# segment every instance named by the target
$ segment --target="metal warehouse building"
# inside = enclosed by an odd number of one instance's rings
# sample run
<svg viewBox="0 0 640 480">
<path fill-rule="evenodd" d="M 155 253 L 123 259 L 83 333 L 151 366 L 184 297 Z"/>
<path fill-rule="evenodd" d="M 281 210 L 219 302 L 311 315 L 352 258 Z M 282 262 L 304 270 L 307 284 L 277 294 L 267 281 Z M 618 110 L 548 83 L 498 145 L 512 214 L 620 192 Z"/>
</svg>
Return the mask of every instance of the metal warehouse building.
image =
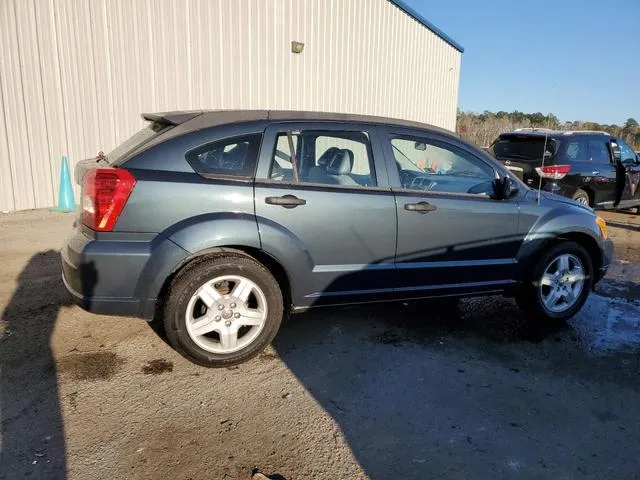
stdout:
<svg viewBox="0 0 640 480">
<path fill-rule="evenodd" d="M 399 0 L 0 0 L 0 211 L 50 207 L 57 201 L 61 156 L 67 155 L 71 164 L 110 149 L 142 127 L 141 112 L 193 109 L 280 109 L 329 111 L 389 116 L 425 122 L 453 130 L 455 125 L 462 48 Z M 303 51 L 297 54 L 292 42 L 304 43 Z"/>
</svg>

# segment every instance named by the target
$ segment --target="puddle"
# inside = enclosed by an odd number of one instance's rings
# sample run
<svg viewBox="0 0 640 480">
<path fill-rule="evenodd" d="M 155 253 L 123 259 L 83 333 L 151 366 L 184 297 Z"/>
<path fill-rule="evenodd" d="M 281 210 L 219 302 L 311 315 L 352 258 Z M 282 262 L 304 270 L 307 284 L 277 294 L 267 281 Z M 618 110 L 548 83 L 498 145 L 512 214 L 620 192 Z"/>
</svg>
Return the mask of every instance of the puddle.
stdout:
<svg viewBox="0 0 640 480">
<path fill-rule="evenodd" d="M 620 352 L 627 352 L 640 351 L 640 300 L 628 300 L 620 298 L 611 298 L 596 294 L 592 294 L 580 313 L 569 322 L 574 329 L 582 346 L 590 353 L 596 355 L 609 355 Z"/>
<path fill-rule="evenodd" d="M 118 373 L 125 361 L 112 352 L 102 352 L 91 352 L 68 355 L 62 358 L 59 364 L 59 372 L 64 375 L 68 375 L 77 380 L 87 380 L 91 381 L 102 380 L 108 380 Z"/>
</svg>

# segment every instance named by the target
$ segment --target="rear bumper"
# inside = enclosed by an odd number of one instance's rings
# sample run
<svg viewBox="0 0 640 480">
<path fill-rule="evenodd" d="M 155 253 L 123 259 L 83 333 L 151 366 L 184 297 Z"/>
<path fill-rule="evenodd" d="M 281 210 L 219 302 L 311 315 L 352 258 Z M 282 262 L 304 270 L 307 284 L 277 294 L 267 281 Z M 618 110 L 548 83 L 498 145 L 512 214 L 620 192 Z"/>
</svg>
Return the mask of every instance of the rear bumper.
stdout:
<svg viewBox="0 0 640 480">
<path fill-rule="evenodd" d="M 148 320 L 153 318 L 158 294 L 166 276 L 159 275 L 163 270 L 157 266 L 165 263 L 173 265 L 186 256 L 186 252 L 176 245 L 160 236 L 145 234 L 100 234 L 98 239 L 94 232 L 76 229 L 61 250 L 63 283 L 76 304 L 87 311 L 98 314 L 140 317 Z"/>
<path fill-rule="evenodd" d="M 86 295 L 73 289 L 67 277 L 69 269 L 68 263 L 66 268 L 63 267 L 62 279 L 65 286 L 72 298 L 75 304 L 79 306 L 83 309 L 92 313 L 105 315 L 126 316 L 137 316 L 140 309 L 140 301 L 136 299 L 120 298 L 114 298 L 98 297 L 91 295 Z M 74 278 L 72 273 L 71 278 Z"/>
<path fill-rule="evenodd" d="M 548 192 L 565 197 L 569 198 L 573 198 L 577 190 L 576 188 L 557 181 L 550 181 L 548 180 L 543 183 L 542 189 Z"/>
</svg>

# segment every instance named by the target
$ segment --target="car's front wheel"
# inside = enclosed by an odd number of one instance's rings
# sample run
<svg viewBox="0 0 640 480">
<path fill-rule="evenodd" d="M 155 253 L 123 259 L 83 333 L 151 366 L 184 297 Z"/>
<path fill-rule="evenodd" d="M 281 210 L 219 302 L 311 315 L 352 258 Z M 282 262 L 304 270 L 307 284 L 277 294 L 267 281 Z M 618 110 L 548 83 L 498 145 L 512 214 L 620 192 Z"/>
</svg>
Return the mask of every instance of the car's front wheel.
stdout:
<svg viewBox="0 0 640 480">
<path fill-rule="evenodd" d="M 267 269 L 251 257 L 233 253 L 216 256 L 187 267 L 176 276 L 169 289 L 164 310 L 164 327 L 169 342 L 178 352 L 193 362 L 208 367 L 224 367 L 244 362 L 259 354 L 274 338 L 281 324 L 283 313 L 283 297 L 278 283 Z"/>
<path fill-rule="evenodd" d="M 565 241 L 555 245 L 543 254 L 524 286 L 522 291 L 517 298 L 518 303 L 525 312 L 536 319 L 563 321 L 569 319 L 579 311 L 586 301 L 591 290 L 593 278 L 593 268 L 589 255 L 583 247 L 575 242 Z"/>
</svg>

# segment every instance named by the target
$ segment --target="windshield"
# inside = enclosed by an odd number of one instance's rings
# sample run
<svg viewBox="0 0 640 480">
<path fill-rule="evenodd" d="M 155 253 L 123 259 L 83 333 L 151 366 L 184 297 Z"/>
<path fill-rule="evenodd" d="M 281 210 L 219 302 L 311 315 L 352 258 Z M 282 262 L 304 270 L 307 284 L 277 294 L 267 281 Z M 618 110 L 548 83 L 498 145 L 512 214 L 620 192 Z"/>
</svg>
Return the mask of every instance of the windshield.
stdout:
<svg viewBox="0 0 640 480">
<path fill-rule="evenodd" d="M 149 141 L 157 135 L 172 127 L 156 122 L 152 122 L 127 139 L 106 155 L 106 160 L 108 164 L 113 165 L 122 160 L 126 155 Z"/>
<path fill-rule="evenodd" d="M 495 157 L 511 158 L 527 160 L 542 160 L 543 152 L 545 145 L 545 137 L 510 137 L 502 137 L 490 147 L 492 152 Z M 557 146 L 555 140 L 547 138 L 545 158 L 551 158 L 555 154 Z"/>
</svg>

